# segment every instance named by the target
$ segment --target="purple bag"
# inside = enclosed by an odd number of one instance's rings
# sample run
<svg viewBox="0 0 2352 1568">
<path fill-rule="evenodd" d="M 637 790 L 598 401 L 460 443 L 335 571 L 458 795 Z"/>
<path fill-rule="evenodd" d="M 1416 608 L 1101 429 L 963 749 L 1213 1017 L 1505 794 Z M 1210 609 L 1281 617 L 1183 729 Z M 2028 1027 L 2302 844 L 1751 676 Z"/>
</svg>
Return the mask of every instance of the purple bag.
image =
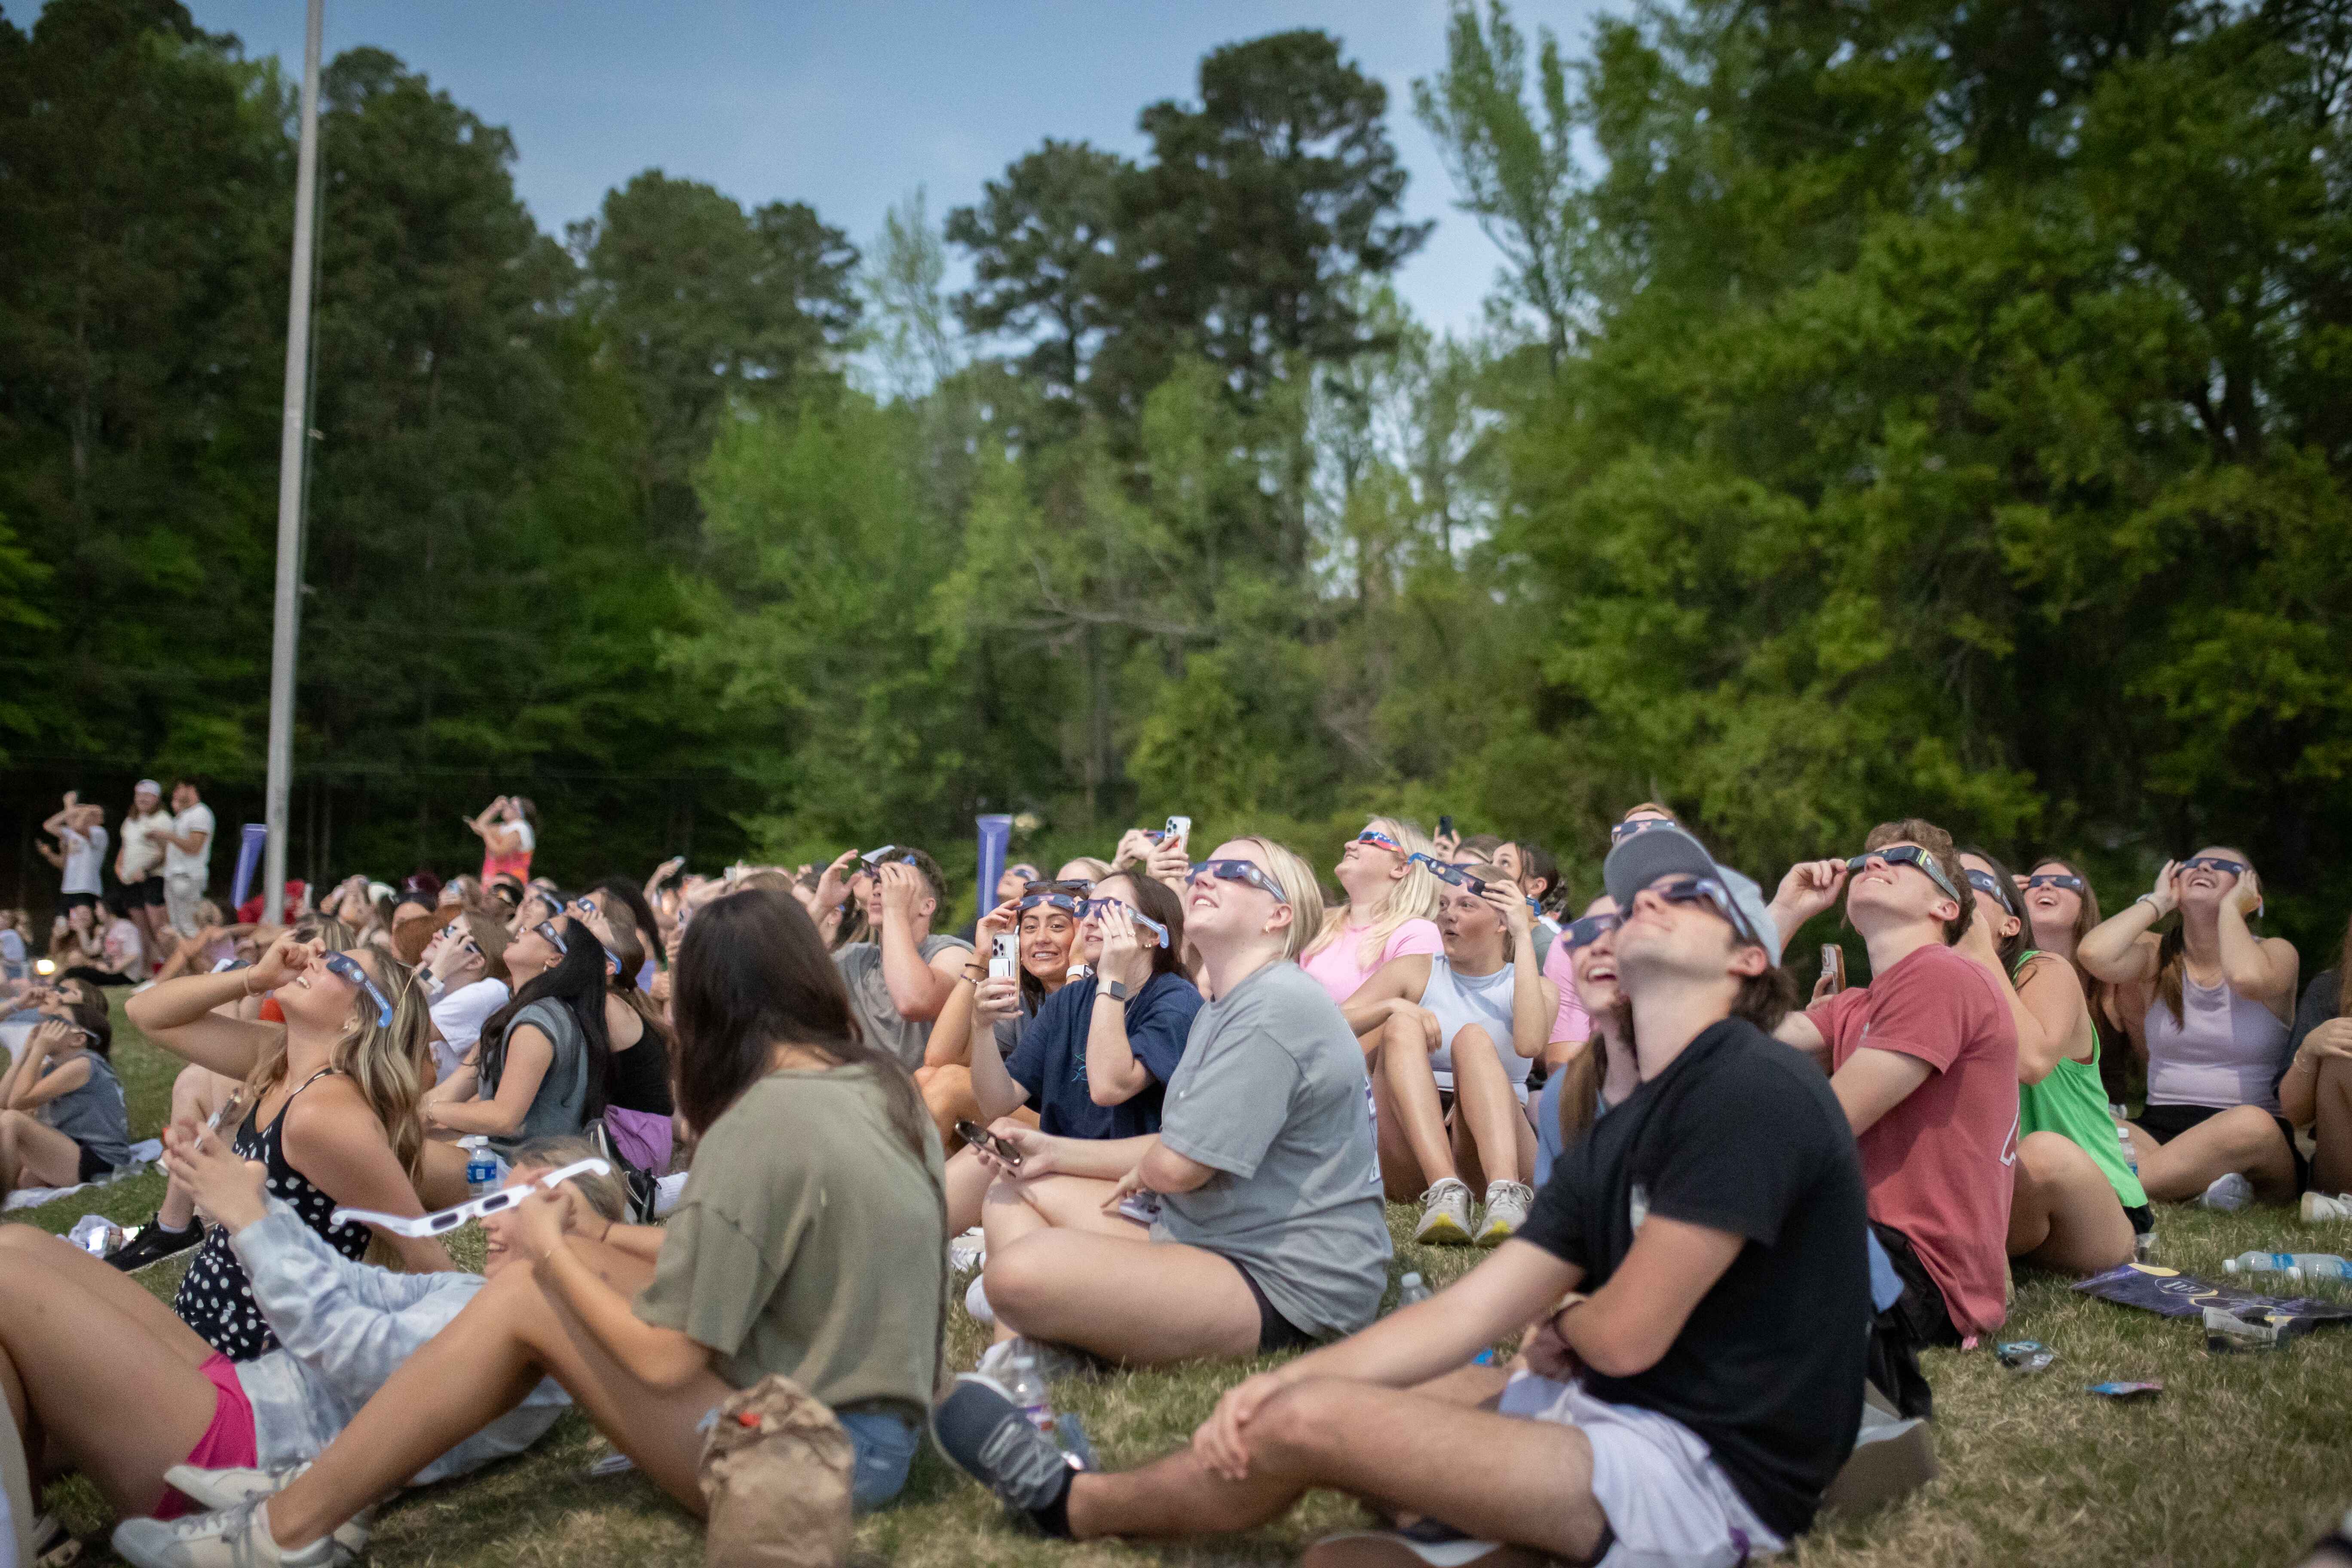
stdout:
<svg viewBox="0 0 2352 1568">
<path fill-rule="evenodd" d="M 673 1128 L 670 1117 L 609 1106 L 604 1115 L 604 1127 L 615 1151 L 637 1170 L 657 1176 L 667 1172 L 673 1151 Z"/>
</svg>

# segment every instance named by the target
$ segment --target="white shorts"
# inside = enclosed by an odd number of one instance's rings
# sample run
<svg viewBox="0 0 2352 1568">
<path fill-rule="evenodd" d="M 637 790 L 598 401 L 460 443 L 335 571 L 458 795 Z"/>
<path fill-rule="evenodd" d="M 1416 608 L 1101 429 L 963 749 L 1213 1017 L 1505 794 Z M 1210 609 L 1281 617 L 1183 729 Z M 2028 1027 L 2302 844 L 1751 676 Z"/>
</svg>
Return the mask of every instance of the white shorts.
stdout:
<svg viewBox="0 0 2352 1568">
<path fill-rule="evenodd" d="M 205 875 L 183 872 L 168 874 L 163 879 L 168 924 L 182 936 L 192 937 L 199 933 L 196 907 L 203 898 L 208 879 Z"/>
<path fill-rule="evenodd" d="M 1575 1383 L 1563 1384 L 1523 1372 L 1515 1374 L 1501 1394 L 1500 1414 L 1575 1426 L 1587 1436 L 1593 1456 L 1592 1491 L 1615 1536 L 1599 1568 L 1731 1568 L 1747 1560 L 1780 1553 L 1788 1544 L 1759 1520 L 1712 1458 L 1709 1445 L 1684 1426 L 1656 1412 L 1597 1400 Z"/>
</svg>

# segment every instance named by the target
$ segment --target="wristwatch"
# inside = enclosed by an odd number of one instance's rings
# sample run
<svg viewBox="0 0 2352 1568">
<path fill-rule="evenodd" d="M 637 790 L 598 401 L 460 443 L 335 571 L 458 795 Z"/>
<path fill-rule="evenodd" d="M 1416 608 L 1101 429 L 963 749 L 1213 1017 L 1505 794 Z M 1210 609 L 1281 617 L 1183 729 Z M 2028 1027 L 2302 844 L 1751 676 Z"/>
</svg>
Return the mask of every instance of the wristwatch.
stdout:
<svg viewBox="0 0 2352 1568">
<path fill-rule="evenodd" d="M 1111 980 L 1103 984 L 1098 994 L 1122 1002 L 1131 995 L 1130 988 L 1124 981 Z"/>
</svg>

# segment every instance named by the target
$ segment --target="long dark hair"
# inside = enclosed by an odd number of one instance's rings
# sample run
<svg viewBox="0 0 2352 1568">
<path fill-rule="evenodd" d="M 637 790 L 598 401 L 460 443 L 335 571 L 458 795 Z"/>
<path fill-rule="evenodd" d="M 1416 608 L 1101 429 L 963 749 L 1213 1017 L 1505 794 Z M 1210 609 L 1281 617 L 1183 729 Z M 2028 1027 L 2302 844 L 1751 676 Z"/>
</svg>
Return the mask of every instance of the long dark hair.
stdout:
<svg viewBox="0 0 2352 1568">
<path fill-rule="evenodd" d="M 2009 937 L 1998 939 L 1996 947 L 2003 964 L 2014 979 L 2018 959 L 2032 947 L 2032 928 L 2015 879 L 2007 865 L 2000 858 L 1979 846 L 1967 846 L 1958 853 L 1984 861 L 1997 883 L 1996 901 L 2019 921 L 2019 931 Z"/>
<path fill-rule="evenodd" d="M 926 1168 L 929 1118 L 910 1076 L 895 1057 L 865 1042 L 838 970 L 805 911 L 793 895 L 754 889 L 722 896 L 698 911 L 682 942 L 673 987 L 673 1016 L 677 1032 L 675 1101 L 698 1140 L 770 1069 L 774 1046 L 788 1043 L 812 1051 L 841 1067 L 861 1067 L 871 1073 L 885 1092 L 892 1124 L 919 1164 Z"/>
<path fill-rule="evenodd" d="M 2170 927 L 2159 937 L 2158 972 L 2153 984 L 2157 996 L 2169 1011 L 2177 1027 L 2185 1024 L 2183 976 L 2186 964 L 2185 943 L 2185 918 L 2176 907 Z M 2249 871 L 2252 870 L 2251 857 L 2234 846 L 2218 845 L 2213 847 L 2231 853 L 2245 862 Z M 2254 916 L 2247 916 L 2250 927 Z"/>
<path fill-rule="evenodd" d="M 652 933 L 643 938 L 647 950 L 658 950 L 660 927 L 655 913 L 639 886 L 622 876 L 613 875 L 592 884 L 584 891 L 589 894 L 602 893 L 625 905 L 640 933 Z"/>
<path fill-rule="evenodd" d="M 585 1050 L 588 1095 L 583 1116 L 589 1121 L 602 1115 L 609 1097 L 613 1063 L 604 1014 L 606 971 L 604 950 L 586 927 L 570 915 L 559 915 L 554 922 L 565 940 L 564 955 L 550 969 L 523 984 L 504 1006 L 486 1019 L 480 1033 L 479 1080 L 488 1098 L 502 1076 L 510 1026 L 522 1010 L 541 1000 L 551 1000 L 569 1013 L 582 1032 Z"/>
</svg>

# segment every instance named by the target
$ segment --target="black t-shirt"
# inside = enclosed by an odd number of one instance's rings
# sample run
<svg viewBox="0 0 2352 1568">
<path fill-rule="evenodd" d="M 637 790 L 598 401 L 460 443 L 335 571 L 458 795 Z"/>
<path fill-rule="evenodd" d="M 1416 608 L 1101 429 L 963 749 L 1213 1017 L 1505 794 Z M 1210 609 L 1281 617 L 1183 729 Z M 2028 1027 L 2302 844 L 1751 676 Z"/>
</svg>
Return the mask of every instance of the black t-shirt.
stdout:
<svg viewBox="0 0 2352 1568">
<path fill-rule="evenodd" d="M 1632 1247 L 1636 1228 L 1650 1214 L 1741 1236 L 1748 1243 L 1696 1308 L 1672 1346 L 1652 1368 L 1628 1378 L 1586 1373 L 1585 1389 L 1596 1398 L 1662 1413 L 1697 1434 L 1761 1521 L 1791 1539 L 1810 1524 L 1822 1493 L 1852 1450 L 1860 1421 L 1871 1309 L 1865 1247 L 1865 1195 L 1853 1136 L 1823 1074 L 1807 1059 L 1741 1020 L 1727 1019 L 1701 1033 L 1659 1077 L 1643 1083 L 1559 1160 L 1517 1236 L 1584 1269 L 1584 1291 L 1603 1286 Z"/>
</svg>

